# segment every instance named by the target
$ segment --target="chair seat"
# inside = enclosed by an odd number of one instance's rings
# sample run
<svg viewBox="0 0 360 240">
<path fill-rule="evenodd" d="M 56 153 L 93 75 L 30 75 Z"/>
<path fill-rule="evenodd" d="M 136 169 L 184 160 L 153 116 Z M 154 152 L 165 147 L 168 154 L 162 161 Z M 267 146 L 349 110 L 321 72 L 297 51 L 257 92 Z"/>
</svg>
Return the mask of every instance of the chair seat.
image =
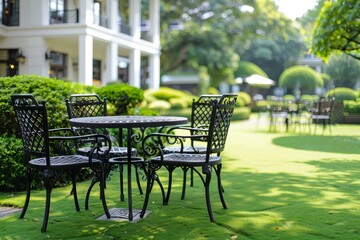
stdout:
<svg viewBox="0 0 360 240">
<path fill-rule="evenodd" d="M 206 160 L 206 154 L 186 154 L 176 153 L 173 153 L 169 154 L 165 154 L 163 157 L 163 165 L 182 166 L 201 166 L 205 164 Z M 220 163 L 221 161 L 221 157 L 219 156 L 211 155 L 208 164 L 211 165 L 215 165 Z M 161 157 L 154 157 L 149 161 L 154 162 L 161 161 Z"/>
<path fill-rule="evenodd" d="M 118 157 L 127 156 L 127 148 L 125 147 L 112 147 L 109 153 L 111 157 Z M 91 149 L 90 147 L 83 147 L 78 149 L 78 153 L 88 155 L 86 154 L 90 153 Z M 132 156 L 137 156 L 137 152 L 136 148 L 132 148 L 131 153 Z M 102 151 L 103 150 L 107 149 L 107 147 L 102 147 Z"/>
<path fill-rule="evenodd" d="M 204 146 L 184 146 L 183 149 L 182 153 L 206 153 L 206 147 Z M 179 147 L 165 147 L 163 150 L 164 153 L 180 153 L 181 148 Z"/>
<path fill-rule="evenodd" d="M 89 158 L 85 156 L 79 155 L 65 155 L 61 156 L 56 156 L 50 157 L 50 160 L 51 168 L 56 169 L 68 169 L 72 167 L 77 168 L 85 167 L 90 165 Z M 46 159 L 47 158 L 44 157 L 40 158 L 33 159 L 28 163 L 32 166 L 38 168 L 47 168 L 46 163 Z M 103 163 L 100 160 L 96 159 L 92 159 L 92 163 L 95 164 L 99 164 Z"/>
<path fill-rule="evenodd" d="M 326 115 L 314 115 L 313 114 L 312 119 L 321 119 L 319 120 L 326 119 L 330 119 L 330 116 Z"/>
</svg>

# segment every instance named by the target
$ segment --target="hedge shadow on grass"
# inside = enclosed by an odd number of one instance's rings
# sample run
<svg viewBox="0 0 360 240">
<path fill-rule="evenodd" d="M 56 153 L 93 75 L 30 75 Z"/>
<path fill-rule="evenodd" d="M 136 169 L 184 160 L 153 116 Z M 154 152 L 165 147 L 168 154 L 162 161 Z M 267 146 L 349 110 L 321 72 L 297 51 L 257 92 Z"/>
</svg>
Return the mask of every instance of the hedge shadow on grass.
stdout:
<svg viewBox="0 0 360 240">
<path fill-rule="evenodd" d="M 301 150 L 316 151 L 333 153 L 352 154 L 360 154 L 360 148 L 358 147 L 360 144 L 360 137 L 340 136 L 305 136 L 289 136 L 279 137 L 272 140 L 273 144 L 284 147 L 296 149 Z"/>
</svg>

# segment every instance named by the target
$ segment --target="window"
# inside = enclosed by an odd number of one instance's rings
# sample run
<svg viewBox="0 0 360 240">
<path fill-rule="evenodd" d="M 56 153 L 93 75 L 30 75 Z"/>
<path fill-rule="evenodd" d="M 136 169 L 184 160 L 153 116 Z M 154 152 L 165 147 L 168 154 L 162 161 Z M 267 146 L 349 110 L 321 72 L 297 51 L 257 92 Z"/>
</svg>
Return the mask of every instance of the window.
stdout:
<svg viewBox="0 0 360 240">
<path fill-rule="evenodd" d="M 19 64 L 16 60 L 17 55 L 18 53 L 18 49 L 1 49 L 0 52 L 0 76 L 3 77 L 14 76 L 19 74 Z"/>
<path fill-rule="evenodd" d="M 64 23 L 65 21 L 64 17 L 65 9 L 65 0 L 50 0 L 50 22 L 51 24 L 58 23 Z"/>
<path fill-rule="evenodd" d="M 68 58 L 67 54 L 51 51 L 50 54 L 50 67 L 49 76 L 53 78 L 62 79 L 66 78 L 67 76 L 67 58 Z"/>
<path fill-rule="evenodd" d="M 8 26 L 19 26 L 19 0 L 2 0 L 0 6 L 0 13 L 2 17 L 2 24 Z"/>
<path fill-rule="evenodd" d="M 99 60 L 93 60 L 93 84 L 97 86 L 101 86 L 101 61 Z"/>
</svg>

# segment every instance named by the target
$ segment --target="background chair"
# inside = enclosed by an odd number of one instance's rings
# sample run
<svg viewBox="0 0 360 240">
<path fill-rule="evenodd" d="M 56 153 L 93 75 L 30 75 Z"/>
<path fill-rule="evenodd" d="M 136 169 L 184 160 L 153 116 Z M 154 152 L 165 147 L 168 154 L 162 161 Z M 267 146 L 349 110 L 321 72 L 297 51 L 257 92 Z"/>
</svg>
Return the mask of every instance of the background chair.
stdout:
<svg viewBox="0 0 360 240">
<path fill-rule="evenodd" d="M 314 125 L 314 134 L 316 134 L 317 125 L 322 123 L 323 129 L 323 133 L 324 133 L 327 126 L 331 135 L 331 116 L 334 104 L 335 99 L 333 98 L 320 98 L 318 101 L 314 102 L 313 107 L 311 111 L 311 116 L 312 122 Z"/>
<path fill-rule="evenodd" d="M 193 100 L 192 109 L 191 114 L 190 125 L 186 126 L 179 126 L 173 127 L 168 129 L 167 133 L 170 133 L 174 131 L 182 131 L 189 132 L 191 136 L 193 133 L 197 133 L 199 128 L 204 129 L 208 129 L 210 122 L 212 109 L 211 105 L 197 104 L 198 103 L 208 103 L 214 101 L 219 101 L 222 95 L 201 95 L 197 101 Z M 206 153 L 206 141 L 202 138 L 190 138 L 190 145 L 184 146 L 182 150 L 179 146 L 163 146 L 163 153 L 178 153 L 182 151 L 184 153 L 197 153 L 202 154 Z M 183 188 L 181 198 L 182 200 L 185 199 L 186 184 L 187 176 L 187 172 L 189 168 L 183 167 Z M 193 186 L 193 171 L 191 168 L 190 173 L 190 186 Z"/>
<path fill-rule="evenodd" d="M 98 116 L 107 116 L 107 105 L 106 98 L 102 99 L 96 94 L 73 94 L 66 100 L 66 104 L 69 118 L 89 117 Z M 120 147 L 115 137 L 110 135 L 107 129 L 99 129 L 77 128 L 73 128 L 79 135 L 84 134 L 101 132 L 102 133 L 109 135 L 112 140 L 113 145 L 110 151 L 109 167 L 106 175 L 108 178 L 110 171 L 118 166 L 120 174 L 120 200 L 124 201 L 123 167 L 123 166 L 127 164 L 127 147 Z M 135 168 L 136 176 L 137 183 L 140 194 L 143 194 L 142 188 L 140 182 L 139 170 L 142 165 L 143 167 L 145 163 L 142 158 L 134 158 L 132 164 Z M 85 146 L 78 149 L 80 153 L 85 155 L 89 153 L 90 148 Z M 94 178 L 88 190 L 89 194 L 94 185 L 98 179 Z M 136 148 L 132 148 L 131 153 L 132 156 L 137 156 L 137 152 Z M 122 133 L 120 128 L 119 133 L 119 141 L 122 141 Z M 88 207 L 88 202 L 87 200 L 85 206 Z"/>
<path fill-rule="evenodd" d="M 194 170 L 198 174 L 204 185 L 205 189 L 206 204 L 211 223 L 214 221 L 210 200 L 210 186 L 212 171 L 215 170 L 217 177 L 219 197 L 225 210 L 227 207 L 223 195 L 221 180 L 221 170 L 222 166 L 220 153 L 224 150 L 227 136 L 237 97 L 237 95 L 227 94 L 222 96 L 219 101 L 197 102 L 193 102 L 199 110 L 202 106 L 206 109 L 211 108 L 210 120 L 208 129 L 195 129 L 191 135 L 179 135 L 163 133 L 158 133 L 150 134 L 144 138 L 143 145 L 144 155 L 150 158 L 148 162 L 147 186 L 144 203 L 140 217 L 143 217 L 146 211 L 151 191 L 153 187 L 154 181 L 158 181 L 163 197 L 163 204 L 167 205 L 170 197 L 172 181 L 172 173 L 175 168 L 189 168 Z M 207 143 L 206 149 L 206 153 L 202 154 L 196 153 L 184 153 L 184 141 L 191 139 L 201 139 Z M 153 148 L 148 146 L 146 142 L 150 139 L 155 140 L 152 138 L 158 139 L 162 138 L 162 142 L 166 141 L 170 144 L 180 144 L 180 152 L 170 153 L 164 153 L 161 146 Z M 166 196 L 163 187 L 156 172 L 163 166 L 169 171 L 169 182 Z M 195 131 L 199 133 L 196 135 Z M 153 156 L 157 154 L 159 156 Z"/>
<path fill-rule="evenodd" d="M 45 211 L 41 231 L 45 232 L 47 229 L 50 207 L 51 193 L 54 186 L 64 172 L 68 172 L 72 180 L 73 193 L 76 211 L 80 211 L 77 195 L 76 186 L 76 177 L 82 168 L 90 168 L 100 181 L 100 192 L 102 203 L 106 216 L 110 219 L 110 215 L 105 201 L 104 182 L 104 169 L 103 164 L 104 158 L 106 158 L 111 146 L 111 141 L 106 135 L 100 134 L 94 134 L 82 136 L 54 136 L 51 134 L 66 133 L 73 133 L 72 129 L 49 129 L 47 111 L 45 101 L 38 103 L 35 99 L 33 95 L 27 94 L 23 95 L 11 95 L 11 101 L 20 129 L 25 156 L 28 161 L 27 182 L 27 191 L 25 203 L 20 218 L 23 218 L 27 210 L 29 204 L 31 189 L 31 183 L 35 173 L 40 172 L 46 191 L 46 200 Z M 72 154 L 72 150 L 76 152 L 77 141 L 84 138 L 92 140 L 93 146 L 88 156 Z M 108 143 L 108 149 L 98 147 L 100 141 Z M 58 146 L 58 154 L 53 153 L 51 146 L 55 144 Z"/>
</svg>

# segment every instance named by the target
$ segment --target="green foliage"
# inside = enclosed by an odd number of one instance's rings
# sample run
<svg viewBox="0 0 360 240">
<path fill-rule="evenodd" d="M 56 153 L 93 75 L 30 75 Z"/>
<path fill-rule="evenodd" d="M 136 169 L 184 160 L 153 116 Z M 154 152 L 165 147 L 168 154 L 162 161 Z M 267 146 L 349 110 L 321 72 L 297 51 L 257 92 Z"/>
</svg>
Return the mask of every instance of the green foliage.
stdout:
<svg viewBox="0 0 360 240">
<path fill-rule="evenodd" d="M 158 91 L 147 92 L 149 93 L 154 97 L 159 100 L 163 100 L 168 101 L 171 99 L 178 98 L 180 98 L 188 96 L 189 95 L 185 92 L 184 91 L 171 88 L 165 87 L 162 87 L 157 90 Z"/>
<path fill-rule="evenodd" d="M 356 115 L 360 114 L 360 103 L 359 101 L 349 100 L 344 100 L 344 115 Z"/>
<path fill-rule="evenodd" d="M 253 74 L 257 74 L 265 77 L 269 77 L 268 76 L 260 67 L 255 64 L 251 62 L 245 61 L 240 61 L 238 66 L 234 74 L 235 78 L 238 77 L 247 77 Z"/>
<path fill-rule="evenodd" d="M 164 35 L 161 59 L 163 64 L 164 73 L 173 71 L 182 68 L 187 68 L 198 69 L 203 66 L 207 67 L 210 76 L 211 86 L 217 86 L 220 81 L 226 80 L 226 78 L 236 65 L 239 59 L 238 55 L 231 49 L 228 37 L 219 29 L 199 28 L 199 25 L 193 22 L 189 22 L 183 25 L 186 27 L 180 31 L 171 31 Z M 222 75 L 218 76 L 220 72 Z"/>
<path fill-rule="evenodd" d="M 296 99 L 296 97 L 295 96 L 290 94 L 286 94 L 285 96 L 284 94 L 284 98 L 283 96 L 284 100 L 286 100 L 295 101 Z"/>
<path fill-rule="evenodd" d="M 188 107 L 188 106 L 187 102 L 183 101 L 183 99 L 176 98 L 176 99 L 174 98 L 172 99 L 170 99 L 169 103 L 171 104 L 171 108 L 174 109 L 183 109 Z"/>
<path fill-rule="evenodd" d="M 152 109 L 158 109 L 177 108 L 177 109 L 185 107 L 191 107 L 192 103 L 192 99 L 196 97 L 184 91 L 166 87 L 162 87 L 156 90 L 151 90 L 149 89 L 144 91 L 144 97 L 146 101 L 147 102 L 142 105 L 142 109 L 148 107 Z M 167 102 L 169 104 L 158 102 L 159 100 Z M 174 106 L 171 105 L 174 104 Z M 152 102 L 157 102 L 155 103 Z"/>
<path fill-rule="evenodd" d="M 163 100 L 158 100 L 154 101 L 148 104 L 147 108 L 157 112 L 161 114 L 166 110 L 170 109 L 171 108 L 171 104 L 167 101 Z"/>
<path fill-rule="evenodd" d="M 341 88 L 337 88 L 331 89 L 324 95 L 327 97 L 334 97 L 336 101 L 349 100 L 355 100 L 358 98 L 359 94 L 358 92 L 352 89 L 348 88 L 343 88 L 343 87 Z"/>
<path fill-rule="evenodd" d="M 239 91 L 237 100 L 236 105 L 242 107 L 246 106 L 250 106 L 252 102 L 251 96 L 248 93 L 244 92 L 240 92 Z"/>
<path fill-rule="evenodd" d="M 14 137 L 10 137 L 6 135 L 0 135 L 0 148 L 2 149 L 0 152 L 0 191 L 21 191 L 25 189 L 25 185 L 26 167 L 27 163 L 25 160 L 21 140 Z"/>
<path fill-rule="evenodd" d="M 319 96 L 318 95 L 314 95 L 304 94 L 302 95 L 301 96 L 301 100 L 306 101 L 315 101 L 319 99 Z"/>
<path fill-rule="evenodd" d="M 207 90 L 206 94 L 208 94 L 219 95 L 220 93 L 218 89 L 213 87 L 211 87 Z"/>
<path fill-rule="evenodd" d="M 143 101 L 144 97 L 143 90 L 126 84 L 122 84 L 116 83 L 118 84 L 111 84 L 98 89 L 97 88 L 97 92 L 101 98 L 106 97 L 107 101 L 114 106 L 116 110 L 115 115 L 125 115 L 129 114 L 129 110 L 139 105 Z"/>
<path fill-rule="evenodd" d="M 15 94 L 20 94 L 29 93 L 33 94 L 38 101 L 45 99 L 48 111 L 49 121 L 52 128 L 68 127 L 68 118 L 66 110 L 65 101 L 72 93 L 85 93 L 94 92 L 95 88 L 76 83 L 70 83 L 55 79 L 37 76 L 33 76 L 21 75 L 23 76 L 5 77 L 0 79 L 0 123 L 2 127 L 0 131 L 0 134 L 6 133 L 10 135 L 15 134 L 19 136 L 17 127 L 13 124 L 16 122 L 14 113 L 10 105 L 10 95 Z"/>
<path fill-rule="evenodd" d="M 347 55 L 343 54 L 338 54 L 336 55 L 334 54 L 330 56 L 330 57 L 325 69 L 325 72 L 330 75 L 333 80 L 334 78 L 334 83 L 336 87 L 346 87 L 353 88 L 359 79 L 360 73 L 360 61 L 353 58 Z"/>
<path fill-rule="evenodd" d="M 199 93 L 200 95 L 206 93 L 208 90 L 210 86 L 210 76 L 209 76 L 207 68 L 203 66 L 201 66 L 198 68 L 199 86 Z"/>
<path fill-rule="evenodd" d="M 312 52 L 327 61 L 332 52 L 338 52 L 340 51 L 357 59 L 360 59 L 360 49 L 359 32 L 360 24 L 359 17 L 360 1 L 356 0 L 338 0 L 336 1 L 329 1 L 325 2 L 315 25 L 313 33 L 312 48 Z"/>
<path fill-rule="evenodd" d="M 286 87 L 295 90 L 298 88 L 300 89 L 302 93 L 314 93 L 316 87 L 320 87 L 323 86 L 323 81 L 319 73 L 318 73 L 314 70 L 311 68 L 304 66 L 294 66 L 285 70 L 281 75 L 279 81 L 279 86 L 282 87 Z"/>
<path fill-rule="evenodd" d="M 258 100 L 260 101 L 255 101 L 253 105 L 252 104 L 252 108 L 251 111 L 254 112 L 266 112 L 268 110 L 268 106 L 270 106 L 270 102 L 267 100 Z"/>
</svg>

